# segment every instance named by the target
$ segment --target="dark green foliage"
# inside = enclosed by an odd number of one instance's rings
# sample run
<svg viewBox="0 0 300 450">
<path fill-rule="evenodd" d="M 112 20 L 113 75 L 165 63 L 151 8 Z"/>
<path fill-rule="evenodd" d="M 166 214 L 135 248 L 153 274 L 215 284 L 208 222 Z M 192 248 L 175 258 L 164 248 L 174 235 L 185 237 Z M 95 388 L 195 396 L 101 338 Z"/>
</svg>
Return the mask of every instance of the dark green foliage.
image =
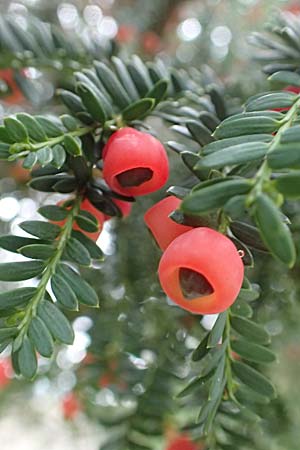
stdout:
<svg viewBox="0 0 300 450">
<path fill-rule="evenodd" d="M 71 269 L 65 266 L 67 271 L 72 274 L 71 285 L 74 281 L 74 291 L 65 278 L 56 273 L 61 259 L 66 259 L 80 265 L 89 265 L 92 258 L 98 259 L 102 254 L 92 242 L 86 237 L 82 237 L 80 232 L 74 232 L 79 239 L 72 236 L 72 229 L 77 213 L 84 214 L 84 218 L 94 224 L 96 219 L 87 212 L 80 210 L 81 197 L 68 204 L 68 209 L 52 205 L 46 205 L 40 208 L 39 212 L 46 218 L 56 221 L 64 220 L 65 224 L 63 228 L 47 221 L 28 221 L 21 224 L 22 229 L 39 239 L 14 236 L 2 236 L 0 240 L 0 247 L 13 252 L 17 252 L 31 259 L 31 261 L 4 263 L 0 265 L 0 279 L 4 281 L 20 281 L 39 276 L 36 287 L 23 287 L 6 292 L 0 293 L 0 312 L 2 316 L 7 317 L 7 327 L 0 330 L 1 349 L 3 350 L 13 340 L 13 363 L 16 370 L 26 378 L 32 378 L 37 371 L 36 351 L 46 357 L 51 357 L 54 350 L 53 339 L 66 344 L 72 344 L 74 337 L 73 329 L 69 321 L 53 302 L 46 290 L 48 281 L 51 281 L 51 286 L 58 305 L 71 310 L 78 310 L 77 295 L 80 301 L 91 306 L 98 306 L 98 298 L 93 288 Z M 45 169 L 38 169 L 38 174 Z M 18 327 L 11 327 L 11 323 Z"/>
<path fill-rule="evenodd" d="M 182 203 L 181 207 L 184 213 L 194 215 L 199 215 L 222 207 L 231 198 L 236 195 L 244 194 L 250 191 L 251 185 L 249 181 L 242 179 L 229 180 L 225 179 L 208 186 L 207 185 L 203 186 L 200 184 L 196 191 L 187 196 Z"/>
<path fill-rule="evenodd" d="M 70 324 L 66 318 L 60 310 L 50 301 L 45 300 L 40 303 L 38 309 L 38 317 L 44 322 L 46 326 L 49 330 L 54 339 L 66 344 L 72 344 L 74 339 L 74 333 Z"/>
<path fill-rule="evenodd" d="M 51 357 L 53 352 L 54 348 L 53 340 L 49 331 L 47 327 L 43 321 L 39 317 L 35 317 L 31 322 L 29 329 L 29 335 L 32 342 L 35 347 L 40 354 L 45 357 Z"/>
<path fill-rule="evenodd" d="M 283 222 L 280 212 L 270 198 L 263 194 L 261 194 L 256 198 L 255 209 L 255 213 L 254 211 L 256 221 L 261 233 L 262 238 L 271 253 L 281 261 L 291 267 L 294 265 L 296 258 L 296 252 L 295 247 L 289 228 Z"/>
<path fill-rule="evenodd" d="M 42 261 L 25 261 L 27 262 L 4 263 L 0 263 L 0 281 L 20 281 L 29 279 L 35 277 L 41 273 L 44 269 L 44 265 Z"/>
<path fill-rule="evenodd" d="M 267 36 L 262 33 L 253 33 L 249 41 L 264 52 L 258 51 L 256 55 L 259 59 L 265 63 L 263 69 L 266 74 L 273 75 L 270 79 L 272 85 L 276 88 L 288 85 L 296 85 L 299 79 L 293 72 L 299 68 L 300 53 L 298 37 L 299 31 L 297 24 L 295 22 L 295 17 L 282 14 L 277 17 L 277 22 L 270 28 L 271 34 Z M 290 75 L 287 79 L 286 71 Z M 278 71 L 281 75 L 275 75 Z"/>
<path fill-rule="evenodd" d="M 19 371 L 25 378 L 32 379 L 36 373 L 37 367 L 37 363 L 36 354 L 32 342 L 26 335 L 23 340 L 22 344 L 17 353 Z"/>
<path fill-rule="evenodd" d="M 74 292 L 79 302 L 90 306 L 95 307 L 99 306 L 99 302 L 98 297 L 96 293 L 92 287 L 86 282 L 82 279 L 80 275 L 76 273 L 73 269 L 64 264 L 59 267 L 58 273 L 63 277 L 66 282 Z"/>
</svg>

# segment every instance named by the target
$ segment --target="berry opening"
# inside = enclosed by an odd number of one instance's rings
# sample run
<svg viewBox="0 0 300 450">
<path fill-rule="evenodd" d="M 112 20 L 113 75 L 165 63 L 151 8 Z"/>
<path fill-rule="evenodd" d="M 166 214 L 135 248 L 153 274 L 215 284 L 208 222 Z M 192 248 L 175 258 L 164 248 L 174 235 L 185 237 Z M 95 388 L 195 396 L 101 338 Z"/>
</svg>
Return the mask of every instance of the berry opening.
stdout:
<svg viewBox="0 0 300 450">
<path fill-rule="evenodd" d="M 205 276 L 191 269 L 187 268 L 179 268 L 179 280 L 182 293 L 187 300 L 193 300 L 193 299 L 210 295 L 214 292 L 214 289 Z"/>
<path fill-rule="evenodd" d="M 152 179 L 153 174 L 152 170 L 148 168 L 144 168 L 140 167 L 142 168 L 136 168 L 125 171 L 116 176 L 118 182 L 121 186 L 125 188 L 130 187 L 136 187 Z"/>
</svg>

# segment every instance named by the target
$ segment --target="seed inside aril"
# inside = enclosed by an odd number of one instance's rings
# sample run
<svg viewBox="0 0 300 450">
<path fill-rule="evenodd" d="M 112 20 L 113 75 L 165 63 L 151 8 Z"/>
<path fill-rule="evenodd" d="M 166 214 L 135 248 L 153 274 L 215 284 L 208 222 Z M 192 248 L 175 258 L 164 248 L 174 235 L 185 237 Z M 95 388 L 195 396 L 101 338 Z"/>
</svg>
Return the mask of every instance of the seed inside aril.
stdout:
<svg viewBox="0 0 300 450">
<path fill-rule="evenodd" d="M 116 177 L 119 183 L 122 187 L 134 187 L 139 186 L 145 182 L 149 181 L 152 177 L 153 175 L 153 171 L 147 168 L 133 168 L 135 169 L 130 169 L 121 173 Z"/>
<path fill-rule="evenodd" d="M 182 293 L 186 299 L 190 300 L 201 297 L 207 296 L 213 293 L 214 289 L 206 278 L 200 273 L 188 268 L 179 268 L 179 279 Z"/>
</svg>

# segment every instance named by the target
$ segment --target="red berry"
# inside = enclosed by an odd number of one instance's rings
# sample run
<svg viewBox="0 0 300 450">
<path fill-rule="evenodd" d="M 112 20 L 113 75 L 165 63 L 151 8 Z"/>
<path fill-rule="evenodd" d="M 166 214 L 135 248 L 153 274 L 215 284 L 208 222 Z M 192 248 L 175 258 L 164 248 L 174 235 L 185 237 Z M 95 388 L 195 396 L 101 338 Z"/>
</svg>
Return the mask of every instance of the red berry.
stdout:
<svg viewBox="0 0 300 450">
<path fill-rule="evenodd" d="M 137 31 L 136 27 L 135 27 L 131 25 L 126 25 L 124 24 L 119 26 L 118 32 L 116 36 L 116 40 L 120 43 L 124 43 L 126 44 L 132 42 L 135 38 Z"/>
<path fill-rule="evenodd" d="M 102 230 L 104 221 L 105 221 L 105 217 L 103 213 L 96 208 L 90 203 L 88 199 L 85 199 L 81 204 L 80 208 L 90 213 L 98 220 L 99 226 L 99 230 L 95 232 L 89 232 L 82 230 L 74 221 L 73 228 L 74 230 L 78 230 L 82 232 L 91 239 L 95 241 L 97 240 Z M 63 221 L 55 222 L 57 225 L 62 226 L 66 223 L 64 219 Z M 64 203 L 64 201 L 61 201 L 56 204 L 61 207 Z"/>
<path fill-rule="evenodd" d="M 298 1 L 296 1 L 289 4 L 282 9 L 285 11 L 287 11 L 293 14 L 298 15 L 300 14 L 300 6 Z"/>
<path fill-rule="evenodd" d="M 109 139 L 103 151 L 103 158 L 104 164 L 103 173 L 103 177 L 111 189 L 123 195 L 132 196 L 144 195 L 155 191 L 161 188 L 167 182 L 169 171 L 168 157 L 162 144 L 155 138 L 149 134 L 141 132 L 132 128 L 126 127 L 115 132 Z"/>
<path fill-rule="evenodd" d="M 235 245 L 226 237 L 217 231 L 204 227 L 200 227 L 187 232 L 176 238 L 165 251 L 160 261 L 158 272 L 161 285 L 168 297 L 184 309 L 197 314 L 208 314 L 219 313 L 227 309 L 235 300 L 241 288 L 244 272 L 244 267 Z"/>
<path fill-rule="evenodd" d="M 114 380 L 114 376 L 108 372 L 106 372 L 99 378 L 98 382 L 98 386 L 101 388 L 105 388 L 113 384 Z"/>
<path fill-rule="evenodd" d="M 92 364 L 96 362 L 96 360 L 95 356 L 91 353 L 88 352 L 82 362 L 82 365 L 88 365 Z"/>
<path fill-rule="evenodd" d="M 3 101 L 4 101 L 9 104 L 13 105 L 14 104 L 18 104 L 24 101 L 24 96 L 15 81 L 14 77 L 14 73 L 12 69 L 4 69 L 0 70 L 0 80 L 3 80 L 7 85 L 9 89 L 8 93 L 4 94 Z"/>
<path fill-rule="evenodd" d="M 66 394 L 62 401 L 62 409 L 64 418 L 68 420 L 73 420 L 78 414 L 81 410 L 82 409 L 79 401 L 75 394 L 73 392 L 69 392 L 71 393 Z"/>
<path fill-rule="evenodd" d="M 188 226 L 179 224 L 175 222 L 169 218 L 169 214 L 176 210 L 180 206 L 181 200 L 173 196 L 169 196 L 155 204 L 145 213 L 144 218 L 146 224 L 152 233 L 159 247 L 164 251 L 172 241 L 177 237 L 184 233 L 193 229 L 193 227 Z"/>
<path fill-rule="evenodd" d="M 142 44 L 144 51 L 150 54 L 154 54 L 158 52 L 161 48 L 161 40 L 159 36 L 154 32 L 150 31 L 143 33 L 142 38 Z"/>
<path fill-rule="evenodd" d="M 13 179 L 19 183 L 25 184 L 26 183 L 30 180 L 30 173 L 28 169 L 23 168 L 22 163 L 20 160 L 13 163 L 15 164 L 10 164 L 8 168 L 9 172 L 9 174 Z"/>
<path fill-rule="evenodd" d="M 286 87 L 282 90 L 284 91 L 293 92 L 291 93 L 299 94 L 300 92 L 300 87 L 297 87 L 295 86 L 290 85 Z M 284 108 L 277 108 L 273 109 L 273 111 L 284 112 L 284 111 L 288 111 L 290 108 L 291 107 L 286 107 Z M 275 132 L 274 134 L 276 134 Z"/>
<path fill-rule="evenodd" d="M 231 355 L 232 359 L 236 360 L 240 360 L 241 358 L 236 352 L 232 351 L 231 350 Z"/>
<path fill-rule="evenodd" d="M 300 92 L 300 87 L 289 85 L 291 86 L 286 86 L 288 87 L 284 88 L 284 91 L 292 92 L 296 94 L 299 94 Z"/>
<path fill-rule="evenodd" d="M 187 435 L 181 435 L 172 440 L 169 444 L 167 448 L 167 450 L 196 450 L 200 449 L 195 445 L 197 444 L 193 443 Z"/>
<path fill-rule="evenodd" d="M 12 374 L 12 369 L 11 362 L 9 358 L 5 358 L 0 360 L 0 388 L 4 388 L 5 387 L 10 383 Z"/>
</svg>

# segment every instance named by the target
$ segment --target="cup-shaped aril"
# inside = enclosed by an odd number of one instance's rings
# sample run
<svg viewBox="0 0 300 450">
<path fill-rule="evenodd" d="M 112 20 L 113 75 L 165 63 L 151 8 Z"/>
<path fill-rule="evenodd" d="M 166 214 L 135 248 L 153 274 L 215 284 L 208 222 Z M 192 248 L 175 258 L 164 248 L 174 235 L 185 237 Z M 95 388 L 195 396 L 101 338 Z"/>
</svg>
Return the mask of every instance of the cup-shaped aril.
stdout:
<svg viewBox="0 0 300 450">
<path fill-rule="evenodd" d="M 111 189 L 120 194 L 130 196 L 138 196 L 148 194 L 159 189 L 166 183 L 169 173 L 169 166 L 167 154 L 162 144 L 155 138 L 149 134 L 134 129 L 129 127 L 125 127 L 115 132 L 109 139 L 103 150 L 103 177 Z"/>
<path fill-rule="evenodd" d="M 232 305 L 239 293 L 243 281 L 244 271 L 244 266 L 237 249 L 230 239 L 217 231 L 204 227 L 200 227 L 187 232 L 176 238 L 167 248 L 161 258 L 158 271 L 161 285 L 167 296 L 182 308 L 197 314 L 213 314 L 222 312 Z"/>
<path fill-rule="evenodd" d="M 173 196 L 169 196 L 155 204 L 149 209 L 147 211 L 144 216 L 144 220 L 156 241 L 159 247 L 164 251 L 173 240 L 182 234 L 193 229 L 193 227 L 179 224 L 172 220 L 169 216 L 172 212 L 179 208 L 181 200 Z"/>
</svg>

